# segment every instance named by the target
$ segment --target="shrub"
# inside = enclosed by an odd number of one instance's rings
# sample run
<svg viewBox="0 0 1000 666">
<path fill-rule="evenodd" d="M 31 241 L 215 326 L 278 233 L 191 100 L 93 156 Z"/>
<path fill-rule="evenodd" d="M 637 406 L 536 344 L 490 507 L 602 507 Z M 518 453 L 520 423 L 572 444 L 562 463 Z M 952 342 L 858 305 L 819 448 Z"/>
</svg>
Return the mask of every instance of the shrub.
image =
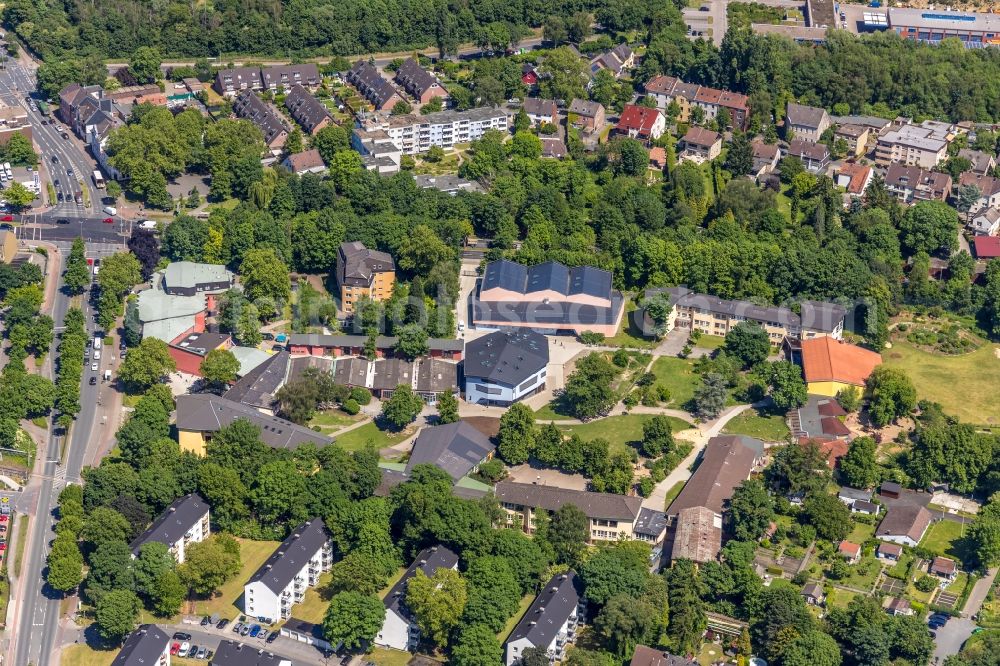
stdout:
<svg viewBox="0 0 1000 666">
<path fill-rule="evenodd" d="M 643 497 L 648 497 L 652 492 L 655 486 L 655 484 L 650 477 L 643 477 L 639 484 L 639 494 Z"/>
<path fill-rule="evenodd" d="M 359 413 L 360 409 L 360 405 L 353 399 L 349 399 L 343 403 L 342 407 L 343 411 L 350 415 L 355 415 Z"/>
<path fill-rule="evenodd" d="M 494 458 L 480 465 L 478 472 L 480 476 L 492 482 L 496 482 L 508 476 L 504 465 L 499 459 Z"/>
<path fill-rule="evenodd" d="M 597 345 L 603 343 L 605 339 L 605 335 L 601 333 L 589 331 L 585 331 L 579 335 L 579 339 L 583 344 L 592 345 Z"/>
<path fill-rule="evenodd" d="M 613 364 L 619 367 L 624 368 L 628 366 L 630 358 L 628 352 L 623 349 L 619 349 L 612 355 L 612 360 Z"/>
<path fill-rule="evenodd" d="M 357 404 L 362 406 L 367 405 L 371 402 L 372 398 L 371 393 L 366 389 L 360 387 L 356 387 L 351 389 L 349 398 L 357 403 Z"/>
<path fill-rule="evenodd" d="M 938 585 L 937 581 L 931 575 L 925 575 L 917 580 L 915 584 L 916 589 L 924 593 L 929 593 Z"/>
</svg>

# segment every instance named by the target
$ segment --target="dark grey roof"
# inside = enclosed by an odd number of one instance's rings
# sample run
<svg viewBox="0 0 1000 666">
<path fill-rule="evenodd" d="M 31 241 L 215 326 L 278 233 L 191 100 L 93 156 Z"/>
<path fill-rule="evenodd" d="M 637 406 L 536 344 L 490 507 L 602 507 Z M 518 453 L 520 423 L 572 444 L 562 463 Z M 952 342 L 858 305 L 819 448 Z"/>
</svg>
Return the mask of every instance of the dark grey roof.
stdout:
<svg viewBox="0 0 1000 666">
<path fill-rule="evenodd" d="M 416 60 L 411 57 L 405 60 L 396 72 L 395 81 L 401 85 L 405 90 L 415 97 L 421 97 L 426 91 L 436 87 L 442 87 L 436 77 L 419 65 Z"/>
<path fill-rule="evenodd" d="M 603 107 L 600 103 L 579 99 L 573 99 L 569 108 L 569 113 L 591 118 L 595 117 Z"/>
<path fill-rule="evenodd" d="M 423 571 L 429 578 L 439 569 L 453 569 L 458 566 L 459 556 L 447 547 L 438 545 L 427 548 L 420 552 L 403 575 L 391 589 L 384 599 L 384 603 L 387 611 L 391 611 L 402 617 L 407 617 L 409 614 L 404 603 L 407 585 L 410 579 L 415 576 L 418 569 Z"/>
<path fill-rule="evenodd" d="M 476 428 L 464 421 L 422 429 L 413 443 L 410 457 L 407 463 L 405 473 L 411 474 L 414 466 L 423 463 L 431 463 L 445 471 L 456 481 L 467 475 L 493 452 L 495 448 L 492 442 Z"/>
<path fill-rule="evenodd" d="M 498 260 L 487 264 L 483 277 L 481 289 L 485 290 L 497 287 L 518 292 L 525 292 L 528 273 L 527 266 L 506 260 Z"/>
<path fill-rule="evenodd" d="M 505 502 L 517 505 L 554 511 L 566 504 L 572 504 L 581 510 L 588 518 L 595 519 L 624 521 L 632 524 L 642 509 L 642 499 L 638 497 L 560 488 L 553 486 L 543 486 L 530 483 L 500 482 L 495 486 L 495 495 L 501 503 Z"/>
<path fill-rule="evenodd" d="M 336 335 L 314 334 L 290 334 L 289 339 L 289 344 L 294 345 L 324 347 L 352 347 L 363 348 L 367 340 L 367 336 L 361 335 Z M 435 338 L 429 338 L 427 342 L 430 351 L 462 351 L 466 345 L 463 340 Z M 378 336 L 376 340 L 376 348 L 381 349 L 388 349 L 394 347 L 398 340 L 396 336 Z"/>
<path fill-rule="evenodd" d="M 457 363 L 435 358 L 422 358 L 417 360 L 415 369 L 416 381 L 415 389 L 421 393 L 457 392 L 459 388 L 459 376 Z"/>
<path fill-rule="evenodd" d="M 800 303 L 800 321 L 803 328 L 829 332 L 834 330 L 843 320 L 846 314 L 846 309 L 839 304 L 806 300 Z"/>
<path fill-rule="evenodd" d="M 789 123 L 793 125 L 817 129 L 820 125 L 826 112 L 825 109 L 793 103 L 789 103 L 787 109 L 786 117 Z"/>
<path fill-rule="evenodd" d="M 336 358 L 333 372 L 334 382 L 338 385 L 357 387 L 368 387 L 368 381 L 369 367 L 371 363 L 368 359 L 361 357 Z"/>
<path fill-rule="evenodd" d="M 652 536 L 657 538 L 665 532 L 667 525 L 667 518 L 666 513 L 643 507 L 640 511 L 635 523 L 633 530 L 636 533 Z"/>
<path fill-rule="evenodd" d="M 224 394 L 225 398 L 239 403 L 257 408 L 270 409 L 273 405 L 275 395 L 284 382 L 288 373 L 290 355 L 284 351 L 273 355 L 244 376 L 238 381 Z"/>
<path fill-rule="evenodd" d="M 549 360 L 548 341 L 544 336 L 530 331 L 497 331 L 468 342 L 464 364 L 464 373 L 466 377 L 482 378 L 514 386 L 519 384 L 547 366 Z"/>
<path fill-rule="evenodd" d="M 141 625 L 127 637 L 120 651 L 113 661 L 111 666 L 156 666 L 171 638 L 155 625 L 149 624 Z"/>
<path fill-rule="evenodd" d="M 337 266 L 337 277 L 339 285 L 370 286 L 376 273 L 394 271 L 394 260 L 388 253 L 369 249 L 362 243 L 356 241 L 342 243 L 338 251 Z"/>
<path fill-rule="evenodd" d="M 488 263 L 484 272 L 481 289 L 486 290 L 496 287 L 527 294 L 534 292 L 551 290 L 566 295 L 584 294 L 610 300 L 612 289 L 612 276 L 610 272 L 588 266 L 569 268 L 558 262 L 550 261 L 527 268 L 520 264 L 506 260 L 498 260 Z"/>
<path fill-rule="evenodd" d="M 261 68 L 261 77 L 264 87 L 279 86 L 286 88 L 298 84 L 312 87 L 318 85 L 321 81 L 318 66 L 314 63 L 278 65 Z"/>
<path fill-rule="evenodd" d="M 260 129 L 266 144 L 269 145 L 277 139 L 282 133 L 287 132 L 287 128 L 284 123 L 254 91 L 246 90 L 238 95 L 233 104 L 233 111 L 240 118 L 249 120 Z"/>
<path fill-rule="evenodd" d="M 878 513 L 878 505 L 868 500 L 856 500 L 853 504 L 853 508 L 855 511 L 873 514 Z"/>
<path fill-rule="evenodd" d="M 273 592 L 280 594 L 324 544 L 329 541 L 330 537 L 321 518 L 314 518 L 297 527 L 278 547 L 274 552 L 249 579 L 247 583 L 261 582 Z"/>
<path fill-rule="evenodd" d="M 523 108 L 526 114 L 542 116 L 552 116 L 558 114 L 558 108 L 555 101 L 546 99 L 534 98 L 529 97 L 524 100 L 523 104 Z"/>
<path fill-rule="evenodd" d="M 362 94 L 378 107 L 384 106 L 394 95 L 399 95 L 394 86 L 380 74 L 375 66 L 364 60 L 358 60 L 347 74 L 347 81 L 356 86 Z"/>
<path fill-rule="evenodd" d="M 215 654 L 211 659 L 210 666 L 280 666 L 283 662 L 292 663 L 289 659 L 265 650 L 254 645 L 248 645 L 232 640 L 222 640 Z"/>
<path fill-rule="evenodd" d="M 578 607 L 583 594 L 583 585 L 574 571 L 570 570 L 550 579 L 543 590 L 538 594 L 525 614 L 518 623 L 508 638 L 506 644 L 526 638 L 533 646 L 547 648 L 555 638 L 567 620 Z"/>
<path fill-rule="evenodd" d="M 327 108 L 301 85 L 295 84 L 285 97 L 285 105 L 294 119 L 307 133 L 312 134 L 323 121 L 331 118 Z"/>
<path fill-rule="evenodd" d="M 261 88 L 261 78 L 260 69 L 256 67 L 238 67 L 236 68 L 220 70 L 217 74 L 216 81 L 219 86 L 225 88 L 230 84 L 235 88 L 241 87 L 241 84 L 245 82 L 251 87 Z"/>
<path fill-rule="evenodd" d="M 787 154 L 803 159 L 818 161 L 822 161 L 829 158 L 829 150 L 825 144 L 815 143 L 793 139 L 789 144 Z"/>
<path fill-rule="evenodd" d="M 414 373 L 414 363 L 403 359 L 391 358 L 387 359 L 377 359 L 374 363 L 374 375 L 371 388 L 378 390 L 391 390 L 402 384 L 412 385 Z"/>
<path fill-rule="evenodd" d="M 150 542 L 158 542 L 170 546 L 182 538 L 209 510 L 207 502 L 197 494 L 193 493 L 176 500 L 159 515 L 149 528 L 136 538 L 130 545 L 133 554 L 138 556 L 141 546 Z"/>
<path fill-rule="evenodd" d="M 320 447 L 332 443 L 333 439 L 312 430 L 277 417 L 266 415 L 253 408 L 223 397 L 203 394 L 195 395 L 179 395 L 176 401 L 176 422 L 178 429 L 211 433 L 215 432 L 239 419 L 247 420 L 260 429 L 262 441 L 269 446 L 276 448 L 295 448 L 304 443 L 314 443 Z"/>
<path fill-rule="evenodd" d="M 297 618 L 293 616 L 288 618 L 283 625 L 282 629 L 298 633 L 299 634 L 312 637 L 317 640 L 327 641 L 321 624 L 316 624 Z"/>
<path fill-rule="evenodd" d="M 685 657 L 674 655 L 642 645 L 637 645 L 629 666 L 698 666 L 698 662 L 689 659 Z"/>
<path fill-rule="evenodd" d="M 872 496 L 872 491 L 852 488 L 853 487 L 844 486 L 839 489 L 838 497 L 859 501 L 869 501 Z"/>
</svg>

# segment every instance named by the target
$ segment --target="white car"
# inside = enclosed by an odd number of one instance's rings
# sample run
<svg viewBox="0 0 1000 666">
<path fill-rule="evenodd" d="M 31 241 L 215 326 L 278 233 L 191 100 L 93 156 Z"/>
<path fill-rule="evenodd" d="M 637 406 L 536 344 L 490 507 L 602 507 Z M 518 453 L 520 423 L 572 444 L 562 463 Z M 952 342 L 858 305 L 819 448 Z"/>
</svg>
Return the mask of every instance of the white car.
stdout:
<svg viewBox="0 0 1000 666">
<path fill-rule="evenodd" d="M 91 369 L 94 373 L 95 372 L 98 370 L 98 364 L 97 362 L 93 362 L 91 365 Z"/>
<path fill-rule="evenodd" d="M 188 655 L 191 646 L 189 642 L 185 640 L 181 645 L 179 650 L 177 654 L 178 657 L 184 657 Z"/>
<path fill-rule="evenodd" d="M 100 360 L 101 356 L 100 349 L 98 349 L 95 345 L 94 354 L 94 360 Z"/>
</svg>

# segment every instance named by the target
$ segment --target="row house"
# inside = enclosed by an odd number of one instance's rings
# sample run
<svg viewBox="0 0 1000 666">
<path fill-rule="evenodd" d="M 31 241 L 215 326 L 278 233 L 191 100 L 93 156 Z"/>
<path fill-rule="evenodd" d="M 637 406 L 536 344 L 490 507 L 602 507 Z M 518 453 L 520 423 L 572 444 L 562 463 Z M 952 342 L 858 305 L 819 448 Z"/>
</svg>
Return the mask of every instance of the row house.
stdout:
<svg viewBox="0 0 1000 666">
<path fill-rule="evenodd" d="M 238 67 L 219 70 L 212 86 L 218 94 L 228 97 L 233 97 L 244 91 L 255 91 L 268 90 L 275 92 L 282 89 L 286 90 L 297 84 L 312 89 L 320 86 L 321 78 L 317 65 L 313 63 L 279 65 L 267 67 Z"/>
<path fill-rule="evenodd" d="M 315 518 L 297 527 L 253 575 L 244 587 L 244 611 L 249 616 L 257 618 L 263 617 L 268 624 L 289 618 L 293 604 L 303 602 L 306 588 L 316 587 L 322 573 L 330 570 L 333 558 L 330 536 L 322 519 Z"/>
<path fill-rule="evenodd" d="M 628 45 L 623 43 L 611 50 L 596 57 L 591 61 L 590 70 L 592 75 L 596 75 L 599 70 L 607 70 L 616 78 L 620 78 L 626 74 L 635 64 L 635 55 L 632 49 Z"/>
<path fill-rule="evenodd" d="M 346 74 L 345 78 L 347 82 L 355 87 L 361 95 L 379 111 L 391 111 L 394 106 L 403 99 L 398 90 L 386 79 L 382 75 L 374 65 L 364 60 L 358 60 Z"/>
<path fill-rule="evenodd" d="M 749 100 L 746 95 L 685 82 L 675 77 L 660 75 L 651 79 L 644 86 L 645 94 L 653 99 L 660 110 L 665 112 L 671 102 L 676 102 L 680 111 L 677 119 L 682 122 L 689 122 L 691 108 L 698 107 L 704 111 L 706 120 L 713 120 L 723 108 L 729 112 L 733 128 L 745 130 L 749 121 L 750 111 Z"/>
<path fill-rule="evenodd" d="M 986 208 L 1000 208 L 1000 179 L 984 174 L 978 174 L 970 171 L 960 174 L 958 188 L 971 186 L 979 189 L 980 197 L 969 209 L 969 214 L 975 214 Z"/>
<path fill-rule="evenodd" d="M 233 112 L 238 118 L 249 120 L 260 130 L 267 148 L 271 151 L 277 151 L 282 148 L 287 138 L 289 130 L 285 123 L 277 113 L 253 91 L 246 90 L 238 94 L 233 104 Z"/>
<path fill-rule="evenodd" d="M 896 196 L 902 203 L 911 203 L 919 201 L 945 201 L 952 188 L 952 179 L 950 174 L 928 171 L 916 166 L 909 166 L 897 163 L 893 163 L 888 166 L 885 177 L 885 184 L 888 190 Z"/>
<path fill-rule="evenodd" d="M 325 106 L 302 86 L 297 84 L 292 86 L 285 98 L 284 104 L 292 117 L 308 135 L 313 136 L 333 122 L 331 115 Z"/>
<path fill-rule="evenodd" d="M 423 105 L 436 97 L 447 98 L 449 93 L 437 78 L 421 66 L 414 58 L 410 57 L 405 60 L 396 72 L 394 79 L 397 85 Z"/>
</svg>

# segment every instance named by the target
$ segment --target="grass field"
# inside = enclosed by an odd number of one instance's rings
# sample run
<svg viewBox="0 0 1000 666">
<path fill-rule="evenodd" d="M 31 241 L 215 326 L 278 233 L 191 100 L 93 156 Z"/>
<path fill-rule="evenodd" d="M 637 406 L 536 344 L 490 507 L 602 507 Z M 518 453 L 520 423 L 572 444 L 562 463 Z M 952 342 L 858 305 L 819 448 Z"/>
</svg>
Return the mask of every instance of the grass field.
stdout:
<svg viewBox="0 0 1000 666">
<path fill-rule="evenodd" d="M 335 437 L 336 443 L 348 451 L 360 450 L 370 443 L 379 449 L 390 446 L 404 440 L 413 434 L 412 427 L 399 432 L 380 430 L 373 421 Z"/>
<path fill-rule="evenodd" d="M 967 551 L 966 546 L 963 542 L 963 534 L 965 526 L 961 523 L 948 520 L 941 520 L 932 524 L 919 545 L 937 554 L 964 561 L 971 555 Z"/>
<path fill-rule="evenodd" d="M 726 425 L 723 433 L 745 435 L 766 441 L 779 442 L 787 441 L 790 431 L 783 416 L 765 413 L 754 410 L 747 410 L 730 420 Z"/>
<path fill-rule="evenodd" d="M 867 592 L 871 590 L 881 569 L 879 562 L 872 556 L 864 556 L 857 565 L 850 565 L 851 574 L 847 577 L 841 580 L 837 581 L 838 584 Z"/>
<path fill-rule="evenodd" d="M 668 507 L 675 498 L 679 495 L 686 483 L 686 481 L 679 481 L 669 489 L 665 496 L 664 511 Z"/>
<path fill-rule="evenodd" d="M 660 357 L 653 363 L 652 370 L 658 381 L 669 389 L 671 397 L 670 406 L 681 408 L 692 399 L 696 388 L 700 386 L 702 382 L 700 376 L 694 373 L 692 360 L 669 357 Z"/>
<path fill-rule="evenodd" d="M 893 349 L 885 350 L 882 356 L 885 364 L 903 369 L 915 384 L 919 398 L 939 402 L 947 413 L 969 423 L 985 425 L 1000 425 L 1000 412 L 996 404 L 995 380 L 1000 374 L 1000 361 L 995 352 L 1000 347 L 988 343 L 975 352 L 957 356 L 948 356 L 920 351 L 905 341 L 898 340 L 893 343 Z M 955 391 L 956 386 L 962 387 L 962 391 Z"/>
<path fill-rule="evenodd" d="M 328 585 L 333 575 L 328 572 L 320 576 L 317 586 L 312 588 L 307 588 L 302 602 L 294 607 L 294 617 L 316 624 L 322 624 L 331 596 Z"/>
<path fill-rule="evenodd" d="M 408 652 L 375 647 L 370 653 L 366 655 L 366 660 L 378 666 L 405 666 L 414 656 Z"/>
<path fill-rule="evenodd" d="M 656 346 L 659 341 L 651 338 L 644 337 L 639 329 L 633 324 L 631 313 L 637 309 L 635 302 L 629 299 L 626 303 L 624 316 L 619 330 L 615 336 L 605 340 L 606 344 L 619 347 L 645 349 L 650 349 Z"/>
<path fill-rule="evenodd" d="M 496 635 L 500 643 L 503 644 L 527 610 L 536 596 L 530 593 L 524 596 L 520 602 L 518 608 L 507 622 L 501 632 Z"/>
<path fill-rule="evenodd" d="M 641 440 L 643 424 L 655 416 L 650 414 L 630 414 L 609 417 L 592 421 L 581 425 L 565 426 L 560 426 L 560 430 L 568 434 L 576 433 L 584 440 L 599 438 L 605 439 L 611 444 L 610 451 L 613 454 L 631 445 L 636 447 Z M 668 417 L 674 432 L 689 428 L 690 424 L 676 417 Z"/>
<path fill-rule="evenodd" d="M 323 434 L 333 435 L 338 431 L 365 418 L 362 414 L 352 416 L 338 409 L 334 409 L 317 413 L 312 420 L 308 423 L 308 427 L 313 428 L 318 427 Z"/>
<path fill-rule="evenodd" d="M 725 337 L 721 336 L 709 335 L 702 334 L 694 344 L 694 346 L 699 348 L 713 350 L 717 349 L 723 346 L 725 342 Z"/>
<path fill-rule="evenodd" d="M 84 644 L 75 644 L 67 647 L 62 650 L 60 666 L 109 666 L 112 662 L 117 654 L 117 649 L 97 651 Z"/>
<path fill-rule="evenodd" d="M 21 515 L 18 520 L 18 524 L 17 541 L 14 546 L 14 552 L 13 571 L 16 576 L 20 576 L 23 559 L 23 556 L 29 533 L 30 516 L 26 515 Z"/>
<path fill-rule="evenodd" d="M 849 591 L 835 588 L 833 588 L 827 596 L 826 602 L 828 607 L 846 608 L 852 599 L 857 595 Z"/>
<path fill-rule="evenodd" d="M 861 545 L 867 540 L 873 538 L 875 530 L 875 526 L 862 523 L 855 523 L 852 530 L 846 538 L 847 541 Z"/>
<path fill-rule="evenodd" d="M 241 547 L 241 569 L 235 577 L 222 586 L 220 593 L 210 599 L 198 601 L 195 605 L 195 615 L 211 615 L 216 613 L 225 618 L 232 619 L 238 616 L 243 611 L 236 605 L 243 593 L 243 589 L 246 582 L 250 577 L 276 549 L 280 542 L 273 541 L 254 541 L 246 539 L 238 539 Z"/>
</svg>

